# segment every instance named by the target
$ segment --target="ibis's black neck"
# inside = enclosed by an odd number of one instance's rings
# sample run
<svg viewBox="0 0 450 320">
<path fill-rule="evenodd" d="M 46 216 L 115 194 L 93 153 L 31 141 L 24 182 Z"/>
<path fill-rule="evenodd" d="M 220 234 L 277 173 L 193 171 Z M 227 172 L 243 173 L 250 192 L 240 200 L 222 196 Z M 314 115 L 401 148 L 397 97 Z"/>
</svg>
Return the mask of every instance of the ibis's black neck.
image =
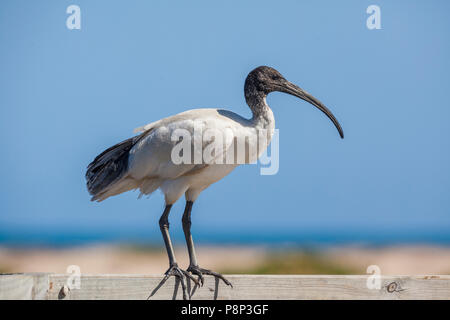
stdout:
<svg viewBox="0 0 450 320">
<path fill-rule="evenodd" d="M 266 102 L 266 95 L 264 94 L 259 94 L 261 95 L 246 96 L 246 101 L 251 110 L 253 114 L 253 117 L 256 118 L 262 117 L 266 114 L 269 107 Z"/>
<path fill-rule="evenodd" d="M 248 79 L 245 84 L 244 91 L 246 102 L 251 110 L 253 114 L 253 118 L 258 118 L 265 117 L 268 111 L 269 107 L 266 102 L 266 98 L 267 94 L 263 91 L 258 89 L 253 82 Z"/>
</svg>

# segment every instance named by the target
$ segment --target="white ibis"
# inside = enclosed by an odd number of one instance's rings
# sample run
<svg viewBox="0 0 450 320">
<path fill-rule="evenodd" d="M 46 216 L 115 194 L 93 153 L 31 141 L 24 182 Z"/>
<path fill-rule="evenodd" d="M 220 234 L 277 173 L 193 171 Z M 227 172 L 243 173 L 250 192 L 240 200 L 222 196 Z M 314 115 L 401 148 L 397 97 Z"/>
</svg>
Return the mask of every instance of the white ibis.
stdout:
<svg viewBox="0 0 450 320">
<path fill-rule="evenodd" d="M 184 298 L 186 298 L 186 276 L 198 285 L 203 285 L 203 275 L 211 275 L 224 281 L 228 285 L 232 285 L 221 274 L 199 267 L 190 230 L 191 226 L 191 212 L 194 202 L 202 191 L 227 175 L 240 163 L 219 161 L 235 150 L 232 142 L 243 136 L 251 138 L 245 141 L 246 146 L 245 163 L 252 162 L 250 158 L 259 157 L 269 144 L 275 125 L 273 113 L 266 102 L 266 96 L 270 93 L 276 91 L 287 93 L 309 102 L 323 112 L 333 122 L 342 138 L 344 137 L 341 127 L 332 113 L 322 103 L 305 91 L 288 81 L 275 69 L 263 65 L 250 72 L 246 79 L 244 90 L 246 101 L 252 112 L 252 118 L 246 119 L 232 112 L 219 109 L 194 109 L 146 125 L 137 129 L 141 134 L 114 145 L 97 156 L 88 166 L 86 175 L 88 191 L 93 196 L 91 201 L 102 201 L 112 196 L 134 189 L 139 189 L 142 195 L 148 195 L 160 188 L 165 197 L 165 208 L 159 223 L 169 260 L 169 266 L 162 283 L 172 276 L 177 277 L 181 282 Z M 196 125 L 200 125 L 205 133 L 208 129 L 221 131 L 229 138 L 231 133 L 232 139 L 225 139 L 223 152 L 217 152 L 211 161 L 187 161 L 179 163 L 173 160 L 173 150 L 181 141 L 173 138 L 178 129 L 194 135 Z M 185 270 L 181 269 L 177 263 L 169 233 L 169 224 L 168 217 L 172 206 L 184 193 L 186 200 L 186 205 L 182 219 L 183 230 L 185 235 L 190 261 L 189 267 Z M 258 140 L 256 136 L 263 131 L 268 138 L 257 148 L 256 154 L 249 154 L 251 149 Z M 211 144 L 213 140 L 200 138 L 200 145 L 204 148 Z M 196 137 L 190 141 L 193 150 Z"/>
</svg>

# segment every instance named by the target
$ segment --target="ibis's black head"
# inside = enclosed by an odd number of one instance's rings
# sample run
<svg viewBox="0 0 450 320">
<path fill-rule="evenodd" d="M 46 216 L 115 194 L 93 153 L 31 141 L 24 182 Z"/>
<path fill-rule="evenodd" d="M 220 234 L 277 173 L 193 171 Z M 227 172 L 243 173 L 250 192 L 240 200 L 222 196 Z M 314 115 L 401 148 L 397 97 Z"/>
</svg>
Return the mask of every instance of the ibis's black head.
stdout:
<svg viewBox="0 0 450 320">
<path fill-rule="evenodd" d="M 249 73 L 246 79 L 244 90 L 246 101 L 255 113 L 255 109 L 260 103 L 265 103 L 264 98 L 270 93 L 276 91 L 287 93 L 293 95 L 310 103 L 327 115 L 329 119 L 333 122 L 342 138 L 344 137 L 343 131 L 339 123 L 330 110 L 324 106 L 321 102 L 299 87 L 285 79 L 278 71 L 270 67 L 264 66 L 260 66 Z"/>
</svg>

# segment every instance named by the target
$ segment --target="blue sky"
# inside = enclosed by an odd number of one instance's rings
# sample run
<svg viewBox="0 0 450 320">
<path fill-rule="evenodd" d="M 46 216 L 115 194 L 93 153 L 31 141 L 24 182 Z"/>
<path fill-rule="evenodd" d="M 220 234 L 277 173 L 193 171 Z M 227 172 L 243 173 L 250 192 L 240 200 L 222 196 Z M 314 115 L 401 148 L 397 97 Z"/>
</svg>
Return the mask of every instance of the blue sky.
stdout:
<svg viewBox="0 0 450 320">
<path fill-rule="evenodd" d="M 35 234 L 35 241 L 52 234 L 71 235 L 111 234 L 111 238 L 159 237 L 157 222 L 163 208 L 163 197 L 159 192 L 148 199 L 137 200 L 137 193 L 127 193 L 98 204 L 90 202 L 84 179 L 85 167 L 102 150 L 133 135 L 134 127 L 192 108 L 211 107 L 225 108 L 250 118 L 243 94 L 243 83 L 248 72 L 258 65 L 268 65 L 277 69 L 288 79 L 313 94 L 330 108 L 343 126 L 345 139 L 341 140 L 331 122 L 312 106 L 291 96 L 275 92 L 268 97 L 280 134 L 280 170 L 275 176 L 260 176 L 258 166 L 243 166 L 202 193 L 194 207 L 193 228 L 206 242 L 209 236 L 248 233 L 261 238 L 272 235 L 338 232 L 349 235 L 353 233 L 391 237 L 396 234 L 415 235 L 447 235 L 450 227 L 450 105 L 448 97 L 450 85 L 449 1 L 131 1 L 56 1 L 1 1 L 0 6 L 0 131 L 0 174 L 0 240 Z M 81 30 L 67 30 L 65 9 L 73 3 L 81 7 Z M 366 9 L 372 3 L 381 7 L 381 30 L 368 30 Z M 184 201 L 179 201 L 172 211 L 171 220 L 175 237 L 182 236 L 180 222 Z"/>
</svg>

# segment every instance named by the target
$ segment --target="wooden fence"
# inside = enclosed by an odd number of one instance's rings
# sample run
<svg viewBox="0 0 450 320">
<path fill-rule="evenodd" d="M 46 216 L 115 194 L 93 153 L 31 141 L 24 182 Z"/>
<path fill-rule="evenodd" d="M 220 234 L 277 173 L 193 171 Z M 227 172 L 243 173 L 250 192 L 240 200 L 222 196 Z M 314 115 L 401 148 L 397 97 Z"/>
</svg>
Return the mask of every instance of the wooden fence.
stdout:
<svg viewBox="0 0 450 320">
<path fill-rule="evenodd" d="M 194 287 L 192 281 L 187 284 L 192 299 L 243 299 L 258 300 L 266 299 L 270 300 L 279 299 L 390 299 L 450 299 L 450 275 L 416 276 L 381 276 L 378 288 L 368 289 L 368 275 L 352 275 L 348 276 L 326 275 L 228 275 L 227 277 L 233 284 L 233 289 L 227 286 L 211 277 L 206 276 L 204 286 L 200 288 Z M 154 292 L 150 299 L 182 299 L 182 292 L 178 282 L 172 277 L 165 284 L 158 288 L 162 275 L 112 275 L 108 274 L 96 275 L 82 274 L 79 278 L 66 274 L 32 273 L 28 274 L 0 274 L 0 299 L 34 299 L 39 300 L 76 299 L 147 299 Z M 369 287 L 377 283 L 369 281 Z"/>
</svg>

